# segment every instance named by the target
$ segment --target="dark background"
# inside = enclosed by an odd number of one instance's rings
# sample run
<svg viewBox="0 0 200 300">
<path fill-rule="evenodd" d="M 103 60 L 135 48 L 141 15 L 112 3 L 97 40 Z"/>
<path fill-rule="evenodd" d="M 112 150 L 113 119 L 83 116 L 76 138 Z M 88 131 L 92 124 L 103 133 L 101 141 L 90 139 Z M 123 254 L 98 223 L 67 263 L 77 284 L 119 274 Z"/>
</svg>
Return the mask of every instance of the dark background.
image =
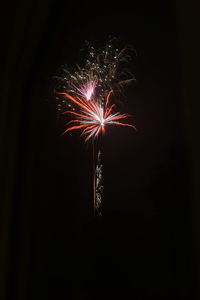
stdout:
<svg viewBox="0 0 200 300">
<path fill-rule="evenodd" d="M 111 4 L 100 2 L 82 4 L 64 1 L 21 1 L 6 4 L 1 10 L 2 77 L 1 100 L 1 213 L 1 299 L 116 299 L 199 299 L 199 193 L 199 145 L 198 141 L 199 117 L 199 81 L 198 8 L 193 1 L 148 1 L 136 1 Z M 102 218 L 94 217 L 92 205 L 92 154 L 90 146 L 86 146 L 76 133 L 59 137 L 64 128 L 65 119 L 57 114 L 55 97 L 53 93 L 55 83 L 52 77 L 57 74 L 60 66 L 66 63 L 72 66 L 80 60 L 80 52 L 85 40 L 98 40 L 103 45 L 110 35 L 120 37 L 124 44 L 132 44 L 138 53 L 130 64 L 137 82 L 126 89 L 126 101 L 120 107 L 121 111 L 131 113 L 138 132 L 118 127 L 110 128 L 102 142 L 103 156 L 103 174 L 104 188 Z"/>
</svg>

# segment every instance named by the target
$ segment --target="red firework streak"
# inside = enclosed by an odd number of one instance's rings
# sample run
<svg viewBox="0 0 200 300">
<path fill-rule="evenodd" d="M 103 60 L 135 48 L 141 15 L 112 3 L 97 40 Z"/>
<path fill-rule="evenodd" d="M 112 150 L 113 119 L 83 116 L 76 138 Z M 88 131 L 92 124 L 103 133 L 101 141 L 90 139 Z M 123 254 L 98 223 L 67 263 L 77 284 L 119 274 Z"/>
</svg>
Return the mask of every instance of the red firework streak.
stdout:
<svg viewBox="0 0 200 300">
<path fill-rule="evenodd" d="M 94 141 L 100 134 L 104 134 L 107 126 L 112 125 L 117 125 L 121 126 L 130 127 L 136 130 L 136 127 L 130 124 L 120 122 L 131 115 L 125 114 L 120 114 L 119 112 L 113 113 L 113 111 L 115 104 L 110 105 L 110 99 L 112 94 L 112 90 L 107 94 L 105 103 L 100 103 L 94 99 L 88 100 L 78 97 L 79 96 L 74 97 L 67 93 L 63 92 L 57 93 L 72 101 L 76 105 L 79 110 L 77 111 L 73 111 L 69 110 L 64 112 L 64 114 L 70 114 L 74 118 L 65 125 L 71 125 L 61 134 L 63 135 L 69 131 L 78 130 L 81 132 L 80 136 L 85 136 L 85 143 L 89 140 L 93 140 L 93 161 L 94 159 Z M 96 183 L 95 166 L 94 169 L 93 185 L 94 191 L 94 213 L 96 210 Z"/>
</svg>

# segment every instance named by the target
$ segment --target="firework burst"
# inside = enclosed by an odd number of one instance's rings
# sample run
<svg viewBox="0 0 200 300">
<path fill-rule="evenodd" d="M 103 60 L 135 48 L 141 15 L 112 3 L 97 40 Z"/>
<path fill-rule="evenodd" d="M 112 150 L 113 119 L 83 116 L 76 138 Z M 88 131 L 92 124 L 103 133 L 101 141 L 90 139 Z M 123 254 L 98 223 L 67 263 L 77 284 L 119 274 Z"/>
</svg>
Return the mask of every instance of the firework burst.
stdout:
<svg viewBox="0 0 200 300">
<path fill-rule="evenodd" d="M 100 133 L 104 133 L 106 126 L 113 124 L 113 125 L 117 125 L 135 128 L 136 130 L 135 126 L 129 124 L 118 122 L 130 116 L 127 114 L 120 114 L 119 112 L 113 113 L 112 112 L 116 104 L 109 105 L 110 95 L 111 97 L 112 92 L 110 91 L 107 96 L 105 106 L 101 104 L 94 100 L 88 101 L 84 99 L 78 98 L 80 97 L 75 98 L 70 95 L 66 93 L 60 93 L 65 97 L 70 100 L 80 108 L 80 112 L 68 111 L 63 112 L 66 114 L 70 114 L 75 118 L 67 123 L 67 125 L 74 123 L 76 125 L 71 126 L 64 131 L 63 134 L 70 131 L 75 130 L 82 130 L 81 135 L 86 135 L 85 142 L 92 138 L 97 138 Z"/>
<path fill-rule="evenodd" d="M 113 93 L 118 95 L 123 94 L 123 87 L 135 81 L 133 74 L 128 70 L 128 65 L 131 60 L 131 54 L 132 48 L 128 47 L 125 47 L 120 50 L 115 46 L 112 39 L 107 45 L 100 49 L 97 49 L 89 43 L 87 45 L 87 53 L 85 62 L 83 67 L 80 67 L 77 63 L 72 73 L 66 65 L 62 68 L 60 76 L 54 77 L 57 79 L 56 90 L 66 92 L 75 97 L 77 96 L 89 100 L 95 96 L 97 102 L 105 102 L 107 94 L 111 89 Z M 68 104 L 65 100 L 62 104 L 62 110 L 64 110 Z M 119 96 L 115 98 L 119 100 Z"/>
<path fill-rule="evenodd" d="M 94 175 L 93 179 L 94 197 L 94 211 L 100 213 L 102 194 L 103 187 L 101 183 L 102 179 L 102 163 L 100 163 L 100 157 L 101 151 L 97 148 L 97 162 L 95 167 L 95 158 L 94 141 L 101 135 L 105 133 L 107 127 L 113 125 L 128 127 L 136 129 L 134 125 L 126 123 L 123 121 L 131 115 L 117 111 L 116 110 L 116 104 L 110 104 L 112 95 L 115 95 L 116 91 L 121 92 L 123 86 L 130 83 L 135 80 L 127 70 L 122 68 L 121 63 L 123 66 L 128 63 L 130 58 L 127 54 L 127 50 L 125 47 L 120 51 L 109 43 L 102 49 L 96 52 L 93 46 L 89 46 L 89 53 L 83 68 L 78 65 L 76 66 L 76 70 L 72 73 L 65 68 L 63 70 L 63 74 L 61 77 L 57 77 L 59 83 L 57 87 L 59 90 L 58 94 L 62 96 L 62 101 L 65 105 L 63 110 L 63 114 L 67 114 L 71 116 L 71 120 L 67 122 L 67 129 L 61 134 L 63 135 L 68 132 L 76 130 L 80 132 L 80 136 L 85 136 L 85 142 L 92 140 L 93 148 Z"/>
<path fill-rule="evenodd" d="M 96 84 L 97 84 L 95 80 L 93 79 L 94 80 L 89 80 L 82 85 L 74 86 L 75 90 L 77 91 L 77 95 L 79 95 L 87 100 L 91 100 L 91 98 L 94 94 L 95 88 L 96 88 Z"/>
</svg>

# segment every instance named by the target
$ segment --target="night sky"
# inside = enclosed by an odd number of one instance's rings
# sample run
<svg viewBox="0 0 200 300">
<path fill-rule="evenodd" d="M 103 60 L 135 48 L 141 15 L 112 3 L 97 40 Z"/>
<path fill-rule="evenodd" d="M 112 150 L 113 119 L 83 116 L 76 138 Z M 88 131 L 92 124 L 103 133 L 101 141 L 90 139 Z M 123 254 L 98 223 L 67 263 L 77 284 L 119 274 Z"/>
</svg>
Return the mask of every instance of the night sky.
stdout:
<svg viewBox="0 0 200 300">
<path fill-rule="evenodd" d="M 78 1 L 73 5 L 65 1 L 57 1 L 52 8 L 35 54 L 24 91 L 24 118 L 21 123 L 21 136 L 19 165 L 23 167 L 30 159 L 26 154 L 26 143 L 33 128 L 36 135 L 33 151 L 32 193 L 34 201 L 31 205 L 31 220 L 30 299 L 114 299 L 118 297 L 122 299 L 190 299 L 193 287 L 192 232 L 192 211 L 190 199 L 190 179 L 188 155 L 188 145 L 184 115 L 184 108 L 180 94 L 180 69 L 175 12 L 171 1 L 149 1 L 149 5 L 144 1 L 132 1 L 132 7 L 126 2 L 120 2 L 109 8 L 100 2 L 79 6 Z M 76 132 L 60 136 L 61 132 L 65 129 L 66 116 L 58 116 L 56 99 L 54 93 L 55 83 L 53 77 L 57 75 L 61 65 L 66 64 L 72 67 L 77 63 L 82 63 L 80 52 L 85 40 L 96 41 L 102 46 L 108 41 L 110 37 L 120 37 L 122 45 L 132 44 L 137 53 L 133 58 L 130 67 L 136 79 L 135 83 L 125 89 L 125 100 L 120 106 L 120 111 L 129 113 L 133 116 L 131 120 L 138 129 L 137 133 L 128 128 L 113 126 L 108 129 L 102 141 L 103 179 L 104 191 L 103 196 L 102 217 L 93 217 L 92 170 L 92 150 L 90 144 L 86 145 Z"/>
</svg>

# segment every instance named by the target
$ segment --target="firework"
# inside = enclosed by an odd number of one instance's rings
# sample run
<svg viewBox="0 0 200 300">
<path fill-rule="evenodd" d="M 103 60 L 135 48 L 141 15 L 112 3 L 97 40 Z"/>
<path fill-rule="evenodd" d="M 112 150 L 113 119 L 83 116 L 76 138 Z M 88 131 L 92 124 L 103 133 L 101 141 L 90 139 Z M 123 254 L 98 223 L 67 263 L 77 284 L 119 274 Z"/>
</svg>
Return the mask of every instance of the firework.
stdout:
<svg viewBox="0 0 200 300">
<path fill-rule="evenodd" d="M 63 70 L 63 76 L 58 77 L 59 81 L 58 89 L 62 90 L 56 93 L 61 95 L 65 106 L 63 113 L 71 116 L 71 120 L 67 122 L 67 129 L 61 134 L 63 135 L 68 132 L 76 130 L 80 132 L 80 136 L 85 136 L 85 142 L 91 140 L 93 145 L 93 160 L 95 165 L 95 157 L 94 142 L 99 136 L 104 134 L 108 126 L 115 125 L 133 128 L 136 129 L 134 125 L 126 123 L 123 121 L 131 115 L 117 111 L 116 110 L 116 103 L 111 104 L 111 98 L 116 100 L 115 94 L 122 91 L 123 86 L 135 80 L 127 70 L 121 67 L 127 64 L 130 58 L 127 54 L 127 50 L 125 47 L 120 51 L 109 43 L 107 46 L 95 52 L 94 46 L 90 46 L 88 55 L 84 67 L 76 66 L 76 70 L 73 72 L 69 72 L 65 67 Z M 94 211 L 97 211 L 100 215 L 100 210 L 102 199 L 102 163 L 100 163 L 100 158 L 101 152 L 98 148 L 97 161 L 96 167 L 94 164 L 94 176 L 93 180 L 94 192 Z"/>
<path fill-rule="evenodd" d="M 112 112 L 116 104 L 109 106 L 109 100 L 112 93 L 109 92 L 104 106 L 101 104 L 94 100 L 87 101 L 87 100 L 79 98 L 80 97 L 75 98 L 70 95 L 66 93 L 60 93 L 65 97 L 70 100 L 80 108 L 80 112 L 70 111 L 63 112 L 66 114 L 70 114 L 73 116 L 73 120 L 69 121 L 66 125 L 75 124 L 67 128 L 63 133 L 64 134 L 69 131 L 76 130 L 81 130 L 81 135 L 86 135 L 85 142 L 92 138 L 97 138 L 99 134 L 105 132 L 106 126 L 113 125 L 117 125 L 135 128 L 136 130 L 135 126 L 121 122 L 119 121 L 126 118 L 130 115 L 126 114 L 120 114 L 119 112 L 113 113 Z"/>
</svg>

